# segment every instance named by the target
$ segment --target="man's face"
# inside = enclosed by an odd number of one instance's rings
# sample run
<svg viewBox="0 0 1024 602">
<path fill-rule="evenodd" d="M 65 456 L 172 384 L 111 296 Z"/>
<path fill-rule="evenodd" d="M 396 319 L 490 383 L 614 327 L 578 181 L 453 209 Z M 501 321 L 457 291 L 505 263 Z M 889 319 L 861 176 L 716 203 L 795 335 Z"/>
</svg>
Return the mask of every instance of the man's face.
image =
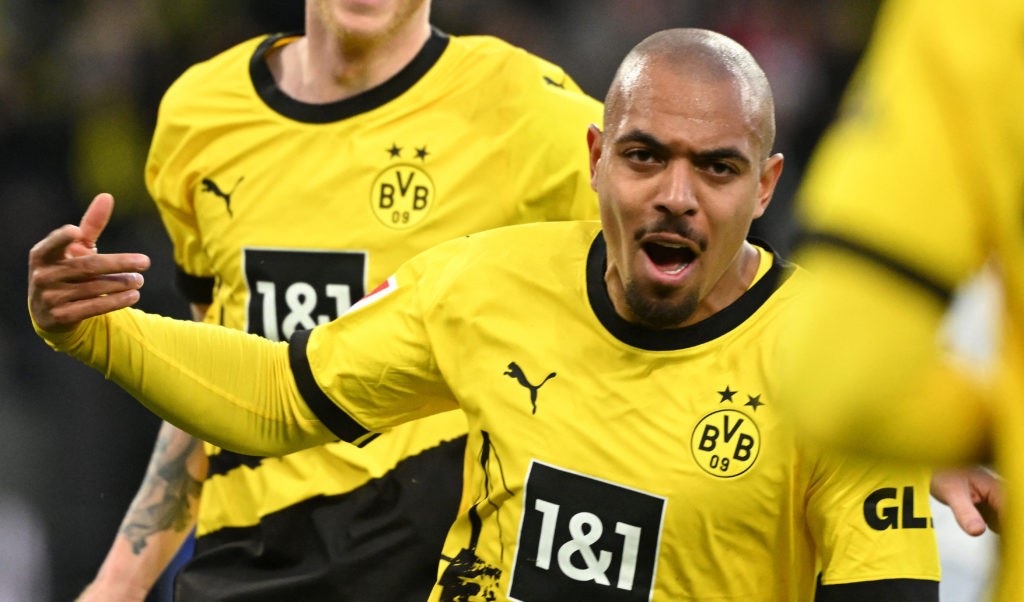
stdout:
<svg viewBox="0 0 1024 602">
<path fill-rule="evenodd" d="M 429 4 L 428 0 L 314 0 L 317 17 L 338 37 L 353 46 L 372 46 L 386 41 L 397 31 L 419 18 L 428 19 Z"/>
<path fill-rule="evenodd" d="M 606 283 L 616 310 L 629 321 L 659 328 L 686 326 L 709 316 L 742 294 L 739 255 L 751 222 L 765 211 L 781 169 L 782 157 L 777 155 L 765 160 L 755 121 L 756 111 L 743 101 L 733 82 L 681 77 L 650 60 L 635 79 L 626 79 L 603 134 L 593 127 L 590 132 L 592 185 L 599 195 L 604 234 L 608 248 Z"/>
</svg>

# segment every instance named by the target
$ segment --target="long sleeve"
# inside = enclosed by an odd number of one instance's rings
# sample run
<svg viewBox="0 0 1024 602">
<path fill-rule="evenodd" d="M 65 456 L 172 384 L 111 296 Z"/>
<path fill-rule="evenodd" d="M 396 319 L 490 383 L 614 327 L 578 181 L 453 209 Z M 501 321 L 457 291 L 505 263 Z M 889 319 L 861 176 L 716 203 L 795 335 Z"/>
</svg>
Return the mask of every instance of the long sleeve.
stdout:
<svg viewBox="0 0 1024 602">
<path fill-rule="evenodd" d="M 792 351 L 783 368 L 795 417 L 813 435 L 857 449 L 940 463 L 985 460 L 992 427 L 1000 421 L 996 410 L 1008 396 L 991 392 L 992 378 L 962 369 L 956 356 L 943 347 L 940 329 L 950 300 L 958 287 L 992 265 L 1004 271 L 1006 283 L 1016 280 L 1020 270 L 1007 250 L 1020 247 L 1021 153 L 1019 115 L 1024 84 L 1020 47 L 1021 3 L 1007 0 L 987 0 L 971 6 L 951 1 L 906 0 L 886 3 L 878 16 L 876 32 L 844 100 L 841 115 L 824 136 L 806 170 L 798 195 L 797 215 L 807 236 L 794 258 L 812 274 L 816 283 L 787 342 Z"/>
<path fill-rule="evenodd" d="M 786 359 L 782 364 L 788 404 L 803 430 L 819 440 L 848 448 L 913 460 L 946 464 L 988 460 L 989 396 L 981 381 L 936 343 L 945 306 L 915 284 L 887 273 L 885 268 L 830 248 L 805 249 L 799 260 L 813 275 L 813 284 L 785 337 Z"/>
<path fill-rule="evenodd" d="M 75 329 L 66 333 L 37 332 L 55 349 L 66 353 L 92 367 L 123 388 L 160 417 L 200 438 L 225 448 L 247 454 L 280 455 L 337 439 L 312 413 L 297 390 L 289 363 L 287 345 L 226 328 L 156 316 L 132 309 L 125 309 L 84 321 Z"/>
</svg>

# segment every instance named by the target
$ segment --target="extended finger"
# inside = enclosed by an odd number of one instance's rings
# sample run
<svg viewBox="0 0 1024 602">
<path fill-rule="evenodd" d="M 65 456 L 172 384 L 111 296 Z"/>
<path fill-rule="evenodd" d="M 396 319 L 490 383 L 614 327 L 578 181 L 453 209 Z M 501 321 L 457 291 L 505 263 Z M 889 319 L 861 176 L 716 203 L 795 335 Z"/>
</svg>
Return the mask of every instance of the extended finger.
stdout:
<svg viewBox="0 0 1024 602">
<path fill-rule="evenodd" d="M 143 283 L 142 275 L 135 273 L 104 275 L 88 281 L 76 283 L 57 281 L 41 285 L 37 282 L 30 283 L 29 305 L 31 314 L 38 325 L 45 331 L 61 331 L 74 326 L 80 320 L 107 311 L 133 304 L 139 299 L 138 289 Z"/>
<path fill-rule="evenodd" d="M 150 267 L 150 261 L 147 255 L 136 253 L 108 253 L 66 258 L 59 263 L 50 267 L 52 272 L 51 278 L 69 283 L 84 282 L 106 276 L 115 276 L 126 273 L 138 273 L 144 271 Z"/>
<path fill-rule="evenodd" d="M 963 531 L 972 536 L 981 536 L 986 530 L 986 521 L 977 507 L 973 505 L 967 505 L 958 504 L 950 506 L 957 522 Z"/>
<path fill-rule="evenodd" d="M 139 272 L 149 267 L 149 258 L 140 254 L 129 253 L 125 254 L 95 254 L 77 257 L 68 257 L 56 262 L 50 262 L 34 260 L 30 261 L 29 286 L 30 296 L 51 289 L 77 285 L 110 276 L 122 280 L 126 279 L 125 274 L 134 274 L 140 278 Z"/>
<path fill-rule="evenodd" d="M 966 481 L 958 482 L 950 489 L 946 489 L 946 499 L 942 500 L 949 506 L 957 523 L 963 531 L 972 536 L 978 536 L 984 533 L 986 529 L 986 521 L 975 504 L 977 500 L 973 497 L 969 486 Z"/>
<path fill-rule="evenodd" d="M 47 318 L 43 321 L 36 317 L 41 328 L 50 331 L 58 331 L 69 325 L 73 325 L 85 319 L 134 305 L 141 298 L 138 289 L 132 289 L 106 295 L 98 296 L 66 303 L 54 307 L 46 314 Z"/>
<path fill-rule="evenodd" d="M 100 296 L 114 294 L 124 291 L 137 290 L 145 283 L 142 275 L 134 272 L 112 274 L 103 274 L 90 279 L 77 282 L 59 282 L 49 287 L 41 294 L 44 300 L 50 307 Z"/>
<path fill-rule="evenodd" d="M 95 249 L 97 241 L 108 223 L 113 212 L 114 200 L 111 194 L 101 193 L 95 197 L 87 208 L 80 222 L 81 242 L 86 248 Z"/>
</svg>

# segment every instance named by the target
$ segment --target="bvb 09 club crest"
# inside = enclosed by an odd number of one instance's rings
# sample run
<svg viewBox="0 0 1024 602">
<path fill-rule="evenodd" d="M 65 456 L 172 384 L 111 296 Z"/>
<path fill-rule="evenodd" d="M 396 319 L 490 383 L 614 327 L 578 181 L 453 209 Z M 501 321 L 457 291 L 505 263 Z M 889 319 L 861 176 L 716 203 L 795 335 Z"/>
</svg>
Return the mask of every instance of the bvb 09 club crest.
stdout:
<svg viewBox="0 0 1024 602">
<path fill-rule="evenodd" d="M 743 412 L 735 409 L 721 409 L 705 415 L 698 423 L 691 434 L 691 451 L 698 466 L 711 475 L 722 478 L 734 477 L 744 473 L 754 464 L 759 454 L 761 443 L 760 431 L 752 418 Z"/>
<path fill-rule="evenodd" d="M 372 210 L 378 219 L 386 226 L 397 229 L 406 229 L 417 225 L 424 220 L 434 201 L 435 193 L 433 182 L 424 170 L 414 165 L 407 164 L 392 165 L 378 175 L 373 184 L 371 195 Z"/>
</svg>

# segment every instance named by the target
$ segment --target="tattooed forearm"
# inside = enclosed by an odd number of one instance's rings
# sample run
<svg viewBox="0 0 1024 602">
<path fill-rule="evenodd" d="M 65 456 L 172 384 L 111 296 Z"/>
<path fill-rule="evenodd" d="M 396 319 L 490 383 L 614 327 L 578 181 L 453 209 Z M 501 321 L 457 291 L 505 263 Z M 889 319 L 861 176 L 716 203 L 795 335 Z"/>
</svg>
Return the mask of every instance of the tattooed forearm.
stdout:
<svg viewBox="0 0 1024 602">
<path fill-rule="evenodd" d="M 193 522 L 192 509 L 196 504 L 202 488 L 202 481 L 190 474 L 188 460 L 192 453 L 202 453 L 200 441 L 180 431 L 166 427 L 161 430 L 143 482 L 120 528 L 120 533 L 131 542 L 132 551 L 138 556 L 146 546 L 148 538 L 156 533 L 172 530 L 180 533 L 190 528 Z"/>
</svg>

